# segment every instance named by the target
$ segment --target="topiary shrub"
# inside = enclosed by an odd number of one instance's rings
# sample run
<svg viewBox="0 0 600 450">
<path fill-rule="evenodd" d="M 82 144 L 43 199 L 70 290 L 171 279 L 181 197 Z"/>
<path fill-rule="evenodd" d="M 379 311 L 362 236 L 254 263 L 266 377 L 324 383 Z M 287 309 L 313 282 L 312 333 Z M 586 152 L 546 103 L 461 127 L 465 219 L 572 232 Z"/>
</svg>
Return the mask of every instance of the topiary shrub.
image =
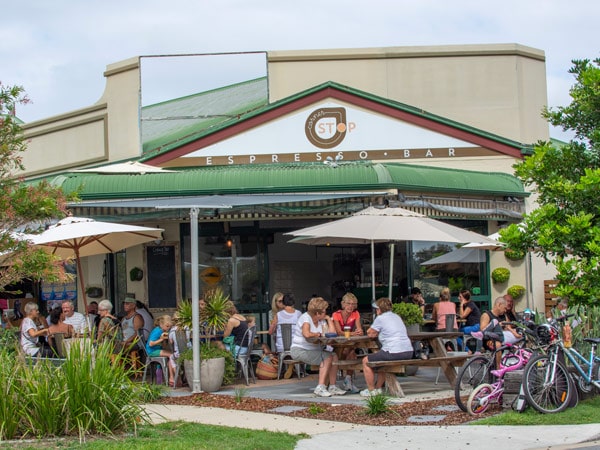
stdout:
<svg viewBox="0 0 600 450">
<path fill-rule="evenodd" d="M 419 325 L 423 324 L 423 317 L 421 309 L 419 306 L 413 303 L 397 303 L 392 305 L 392 311 L 400 316 L 406 326 L 414 325 L 415 324 Z"/>
<path fill-rule="evenodd" d="M 492 280 L 495 283 L 504 283 L 508 281 L 510 277 L 510 273 L 509 269 L 503 267 L 499 267 L 499 268 L 494 269 L 491 274 Z"/>
<path fill-rule="evenodd" d="M 504 254 L 507 259 L 512 260 L 520 260 L 524 258 L 525 256 L 525 251 L 519 250 L 514 250 L 512 249 L 508 248 L 504 250 Z"/>
<path fill-rule="evenodd" d="M 519 285 L 512 285 L 514 286 L 509 287 L 507 291 L 508 294 L 512 296 L 514 300 L 521 298 L 524 294 L 526 290 L 525 286 Z"/>
</svg>

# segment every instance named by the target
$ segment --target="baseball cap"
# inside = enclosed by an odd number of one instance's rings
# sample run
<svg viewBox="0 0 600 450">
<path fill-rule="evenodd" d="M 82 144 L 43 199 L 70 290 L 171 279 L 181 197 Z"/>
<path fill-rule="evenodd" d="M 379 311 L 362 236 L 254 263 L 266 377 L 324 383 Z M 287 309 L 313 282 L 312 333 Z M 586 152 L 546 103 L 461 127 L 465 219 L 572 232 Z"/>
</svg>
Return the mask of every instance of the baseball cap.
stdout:
<svg viewBox="0 0 600 450">
<path fill-rule="evenodd" d="M 417 294 L 421 294 L 422 293 L 420 289 L 417 287 L 413 287 L 411 290 L 411 294 L 413 295 Z"/>
<path fill-rule="evenodd" d="M 130 297 L 126 297 L 123 301 L 123 303 L 136 303 L 136 300 Z"/>
<path fill-rule="evenodd" d="M 380 307 L 375 303 L 377 302 L 373 302 L 372 304 L 372 308 L 376 309 L 380 309 Z"/>
</svg>

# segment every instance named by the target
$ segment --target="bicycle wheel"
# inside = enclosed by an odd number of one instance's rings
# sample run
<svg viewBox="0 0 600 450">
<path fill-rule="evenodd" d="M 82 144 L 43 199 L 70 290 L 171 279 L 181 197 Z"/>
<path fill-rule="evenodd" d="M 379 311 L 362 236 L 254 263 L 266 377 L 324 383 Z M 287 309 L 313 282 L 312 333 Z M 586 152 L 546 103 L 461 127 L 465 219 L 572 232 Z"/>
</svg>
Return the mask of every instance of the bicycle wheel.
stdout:
<svg viewBox="0 0 600 450">
<path fill-rule="evenodd" d="M 460 370 L 458 374 L 454 390 L 456 404 L 458 405 L 461 410 L 467 412 L 466 402 L 469 396 L 476 387 L 482 384 L 491 382 L 491 376 L 489 372 L 491 363 L 490 359 L 487 357 L 482 355 L 471 358 Z"/>
<path fill-rule="evenodd" d="M 493 391 L 493 386 L 486 383 L 478 386 L 472 391 L 466 403 L 467 411 L 469 414 L 474 416 L 480 414 L 484 413 L 488 409 L 491 400 L 489 396 Z"/>
<path fill-rule="evenodd" d="M 574 385 L 571 380 L 566 367 L 560 362 L 556 362 L 556 369 L 552 382 L 547 382 L 551 377 L 552 366 L 548 355 L 538 355 L 530 360 L 525 368 L 523 378 L 523 388 L 527 401 L 533 408 L 542 413 L 554 413 L 562 411 L 568 407 L 570 402 Z"/>
</svg>

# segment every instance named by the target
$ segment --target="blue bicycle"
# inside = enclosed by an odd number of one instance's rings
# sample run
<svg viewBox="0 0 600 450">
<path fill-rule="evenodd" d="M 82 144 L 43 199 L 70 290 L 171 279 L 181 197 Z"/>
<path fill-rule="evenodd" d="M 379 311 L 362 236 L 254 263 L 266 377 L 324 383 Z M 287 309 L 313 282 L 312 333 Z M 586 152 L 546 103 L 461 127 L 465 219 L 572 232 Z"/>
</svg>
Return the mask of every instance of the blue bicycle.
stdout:
<svg viewBox="0 0 600 450">
<path fill-rule="evenodd" d="M 562 411 L 572 404 L 573 396 L 578 396 L 577 388 L 583 393 L 600 392 L 600 357 L 596 355 L 597 346 L 600 342 L 600 338 L 583 338 L 592 345 L 587 359 L 574 348 L 565 346 L 559 331 L 559 324 L 564 322 L 572 315 L 568 315 L 554 320 L 550 323 L 539 325 L 536 330 L 537 336 L 548 344 L 547 353 L 533 357 L 525 367 L 523 377 L 523 387 L 526 400 L 533 408 L 542 413 L 554 413 Z M 565 356 L 574 369 L 570 371 L 567 367 Z"/>
</svg>

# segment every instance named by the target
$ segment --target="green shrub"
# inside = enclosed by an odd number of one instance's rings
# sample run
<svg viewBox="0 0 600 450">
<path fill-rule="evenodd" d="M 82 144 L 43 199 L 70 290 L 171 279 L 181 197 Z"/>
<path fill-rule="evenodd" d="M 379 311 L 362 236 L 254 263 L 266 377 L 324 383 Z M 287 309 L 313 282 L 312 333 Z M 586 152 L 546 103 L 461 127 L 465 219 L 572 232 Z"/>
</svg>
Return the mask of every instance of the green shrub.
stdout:
<svg viewBox="0 0 600 450">
<path fill-rule="evenodd" d="M 146 413 L 139 405 L 140 401 L 148 396 L 146 385 L 131 382 L 131 374 L 119 356 L 113 354 L 113 346 L 108 341 L 92 349 L 91 345 L 71 345 L 68 357 L 59 367 L 44 359 L 34 360 L 28 357 L 8 353 L 6 349 L 0 349 L 0 388 L 3 393 L 0 397 L 0 440 L 35 436 L 39 438 L 66 435 L 77 435 L 83 438 L 87 434 L 112 434 L 135 429 L 139 423 L 147 421 Z"/>
<path fill-rule="evenodd" d="M 517 300 L 523 296 L 526 290 L 525 286 L 519 285 L 513 285 L 508 288 L 507 293 L 513 297 L 513 299 Z"/>
<path fill-rule="evenodd" d="M 377 394 L 369 397 L 365 400 L 366 404 L 366 413 L 369 415 L 374 416 L 382 414 L 390 411 L 389 403 L 390 397 L 384 394 Z"/>
<path fill-rule="evenodd" d="M 504 253 L 505 257 L 510 260 L 520 260 L 524 258 L 526 253 L 524 252 L 526 251 L 518 250 L 514 250 L 509 248 L 505 248 Z"/>
<path fill-rule="evenodd" d="M 504 283 L 508 281 L 510 277 L 510 270 L 506 268 L 502 267 L 497 267 L 499 268 L 494 269 L 491 274 L 492 280 L 495 283 Z"/>
<path fill-rule="evenodd" d="M 396 303 L 392 305 L 392 311 L 397 314 L 401 317 L 405 325 L 408 326 L 416 324 L 420 325 L 424 322 L 423 318 L 423 314 L 421 308 L 417 305 L 413 303 L 408 303 L 402 302 L 400 303 Z"/>
</svg>

